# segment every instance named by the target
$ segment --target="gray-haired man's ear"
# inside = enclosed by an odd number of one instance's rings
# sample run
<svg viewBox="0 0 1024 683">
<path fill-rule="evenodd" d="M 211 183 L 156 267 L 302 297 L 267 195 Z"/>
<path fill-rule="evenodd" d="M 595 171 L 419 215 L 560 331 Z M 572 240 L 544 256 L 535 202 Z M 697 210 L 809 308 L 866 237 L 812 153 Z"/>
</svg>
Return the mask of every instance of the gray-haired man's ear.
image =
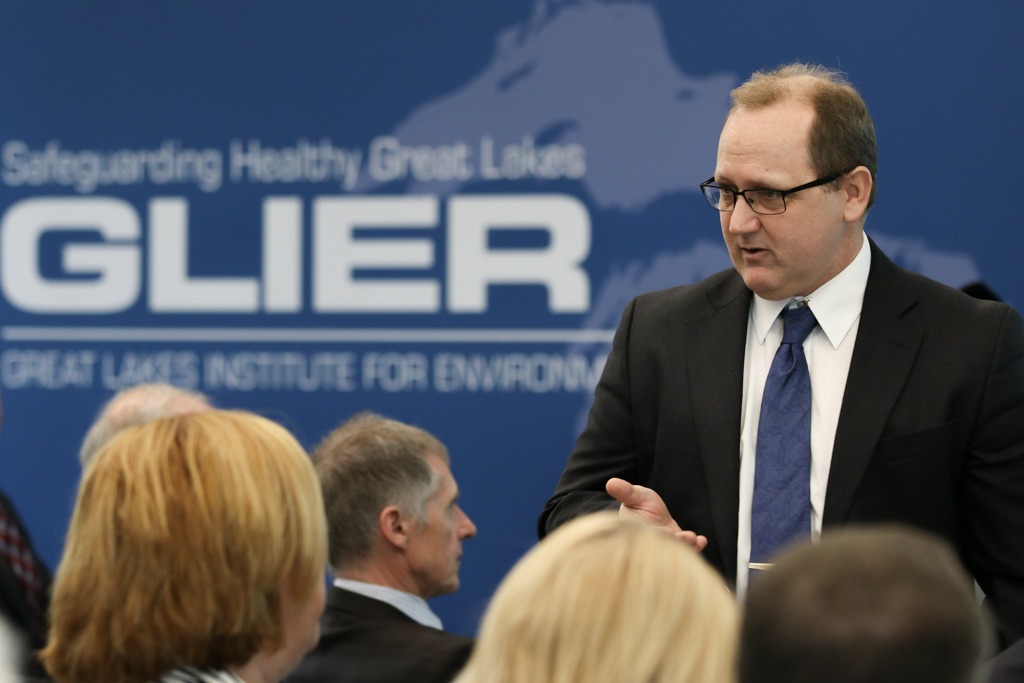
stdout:
<svg viewBox="0 0 1024 683">
<path fill-rule="evenodd" d="M 407 546 L 408 538 L 411 531 L 412 520 L 404 514 L 397 506 L 390 505 L 382 509 L 378 518 L 381 535 L 386 542 L 397 548 L 404 550 Z"/>
</svg>

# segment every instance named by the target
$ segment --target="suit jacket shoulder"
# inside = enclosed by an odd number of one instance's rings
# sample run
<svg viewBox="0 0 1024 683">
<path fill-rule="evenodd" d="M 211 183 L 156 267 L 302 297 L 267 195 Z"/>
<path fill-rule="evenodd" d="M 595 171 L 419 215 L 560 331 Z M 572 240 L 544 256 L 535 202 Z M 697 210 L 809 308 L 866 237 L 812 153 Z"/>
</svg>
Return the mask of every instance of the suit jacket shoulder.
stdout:
<svg viewBox="0 0 1024 683">
<path fill-rule="evenodd" d="M 406 682 L 449 683 L 464 666 L 472 650 L 474 639 L 449 633 L 419 624 L 397 609 L 383 602 L 331 586 L 321 624 L 321 636 L 318 645 L 301 663 L 288 679 L 289 683 L 402 683 Z"/>
<path fill-rule="evenodd" d="M 987 320 L 996 325 L 1013 309 L 1001 302 L 979 300 L 958 290 L 916 273 L 904 269 L 895 264 L 872 242 L 872 264 L 865 296 L 865 306 L 877 306 L 886 310 L 893 315 L 901 315 L 913 309 L 920 318 L 938 327 L 955 330 L 955 322 L 970 322 L 972 330 L 980 332 L 982 336 L 994 336 L 991 330 L 977 330 L 978 321 Z"/>
<path fill-rule="evenodd" d="M 750 293 L 745 286 L 739 274 L 732 268 L 714 274 L 695 284 L 678 286 L 641 294 L 634 298 L 626 309 L 634 319 L 642 323 L 664 320 L 688 320 L 711 315 L 739 297 L 743 297 L 749 302 Z"/>
</svg>

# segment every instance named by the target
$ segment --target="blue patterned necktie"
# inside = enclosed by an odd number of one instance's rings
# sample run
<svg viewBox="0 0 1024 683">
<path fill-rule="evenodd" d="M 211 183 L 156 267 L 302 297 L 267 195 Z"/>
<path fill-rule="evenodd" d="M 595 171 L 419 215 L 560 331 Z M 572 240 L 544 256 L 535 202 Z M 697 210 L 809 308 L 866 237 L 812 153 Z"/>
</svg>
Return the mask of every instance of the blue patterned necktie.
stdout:
<svg viewBox="0 0 1024 683">
<path fill-rule="evenodd" d="M 787 543 L 810 537 L 811 389 L 809 372 L 802 345 L 818 322 L 808 306 L 785 309 L 782 314 L 784 329 L 782 342 L 772 362 L 765 385 L 761 406 L 757 439 L 751 527 L 751 545 L 750 562 L 767 563 L 774 552 Z"/>
</svg>

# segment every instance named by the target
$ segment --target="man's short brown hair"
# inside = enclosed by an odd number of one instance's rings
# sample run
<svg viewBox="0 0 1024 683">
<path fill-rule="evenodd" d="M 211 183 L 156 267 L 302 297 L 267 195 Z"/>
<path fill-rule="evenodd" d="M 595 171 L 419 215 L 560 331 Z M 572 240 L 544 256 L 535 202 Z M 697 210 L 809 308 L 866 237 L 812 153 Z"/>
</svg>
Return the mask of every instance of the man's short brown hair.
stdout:
<svg viewBox="0 0 1024 683">
<path fill-rule="evenodd" d="M 991 632 L 978 606 L 971 580 L 948 543 L 923 532 L 895 526 L 843 530 L 825 534 L 819 544 L 805 544 L 783 555 L 773 568 L 754 576 L 748 593 L 740 646 L 740 683 L 904 683 L 910 680 L 933 683 L 970 683 L 990 648 Z"/>
<path fill-rule="evenodd" d="M 876 193 L 877 149 L 874 126 L 866 105 L 859 93 L 842 73 L 819 65 L 792 63 L 767 72 L 759 71 L 732 92 L 732 105 L 730 114 L 739 109 L 758 110 L 794 96 L 813 107 L 815 115 L 808 142 L 808 150 L 812 168 L 819 177 L 850 170 L 863 165 L 871 172 L 872 184 L 867 210 L 873 205 Z M 841 178 L 825 187 L 838 191 Z"/>
<path fill-rule="evenodd" d="M 425 520 L 425 505 L 439 483 L 425 458 L 430 453 L 437 454 L 447 465 L 449 458 L 447 450 L 440 441 L 424 430 L 368 412 L 357 414 L 324 438 L 312 455 L 320 481 L 328 523 L 329 561 L 335 571 L 360 564 L 371 556 L 376 538 L 380 512 L 388 505 L 395 505 L 418 520 Z"/>
</svg>

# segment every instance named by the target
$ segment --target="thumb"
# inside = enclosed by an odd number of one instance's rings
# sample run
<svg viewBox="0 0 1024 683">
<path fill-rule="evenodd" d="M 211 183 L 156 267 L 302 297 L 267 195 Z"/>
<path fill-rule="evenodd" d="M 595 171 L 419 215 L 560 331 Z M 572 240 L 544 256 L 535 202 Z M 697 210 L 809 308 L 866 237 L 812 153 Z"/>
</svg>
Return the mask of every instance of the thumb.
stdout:
<svg viewBox="0 0 1024 683">
<path fill-rule="evenodd" d="M 614 498 L 622 504 L 628 507 L 635 507 L 640 505 L 647 500 L 650 490 L 643 487 L 631 484 L 623 479 L 619 478 L 610 478 L 606 484 L 606 491 Z"/>
</svg>

